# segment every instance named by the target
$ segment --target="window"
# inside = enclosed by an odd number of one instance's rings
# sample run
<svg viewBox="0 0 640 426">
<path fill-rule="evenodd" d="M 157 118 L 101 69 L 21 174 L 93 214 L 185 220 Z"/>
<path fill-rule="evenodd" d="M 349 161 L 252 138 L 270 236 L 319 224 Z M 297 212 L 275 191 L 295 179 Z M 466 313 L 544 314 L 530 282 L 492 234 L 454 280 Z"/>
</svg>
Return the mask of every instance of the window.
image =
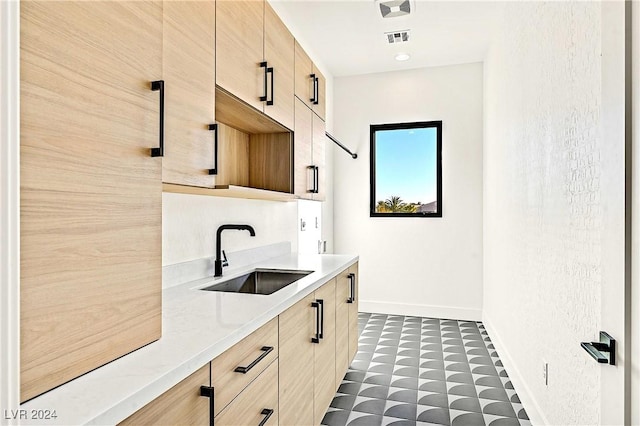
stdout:
<svg viewBox="0 0 640 426">
<path fill-rule="evenodd" d="M 442 172 L 441 168 L 442 128 L 442 121 L 370 125 L 370 217 L 442 217 Z"/>
</svg>

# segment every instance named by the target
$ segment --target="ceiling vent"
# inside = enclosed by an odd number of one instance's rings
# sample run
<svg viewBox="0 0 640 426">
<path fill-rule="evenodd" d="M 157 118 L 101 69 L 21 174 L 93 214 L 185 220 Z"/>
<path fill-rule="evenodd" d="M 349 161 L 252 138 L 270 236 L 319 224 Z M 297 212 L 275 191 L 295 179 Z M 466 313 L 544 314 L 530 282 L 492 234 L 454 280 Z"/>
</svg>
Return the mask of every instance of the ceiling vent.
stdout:
<svg viewBox="0 0 640 426">
<path fill-rule="evenodd" d="M 399 30 L 401 31 L 385 32 L 384 34 L 388 44 L 396 44 L 408 42 L 410 38 L 410 30 Z"/>
<path fill-rule="evenodd" d="M 390 18 L 408 15 L 412 12 L 413 7 L 412 6 L 413 0 L 375 0 L 379 7 L 380 11 L 383 18 Z"/>
</svg>

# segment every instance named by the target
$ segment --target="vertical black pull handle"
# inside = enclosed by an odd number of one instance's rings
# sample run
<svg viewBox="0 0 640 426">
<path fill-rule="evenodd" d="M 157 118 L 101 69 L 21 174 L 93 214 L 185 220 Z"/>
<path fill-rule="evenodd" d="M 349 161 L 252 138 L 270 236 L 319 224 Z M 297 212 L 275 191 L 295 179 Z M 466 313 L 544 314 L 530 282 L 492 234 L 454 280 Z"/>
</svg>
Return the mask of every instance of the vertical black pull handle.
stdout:
<svg viewBox="0 0 640 426">
<path fill-rule="evenodd" d="M 314 168 L 314 179 L 315 177 L 314 186 L 314 193 L 319 193 L 319 168 L 320 167 L 316 166 Z"/>
<path fill-rule="evenodd" d="M 260 101 L 267 101 L 268 97 L 267 98 L 268 93 L 267 89 L 268 73 L 268 66 L 266 61 L 260 63 L 260 67 L 265 69 L 264 70 L 264 81 L 263 79 L 264 85 L 264 96 L 260 96 Z"/>
<path fill-rule="evenodd" d="M 319 305 L 320 313 L 319 334 L 319 338 L 323 340 L 324 322 L 324 303 L 323 299 L 317 299 L 317 301 Z"/>
<path fill-rule="evenodd" d="M 307 167 L 307 169 L 312 171 L 313 174 L 312 179 L 312 188 L 306 192 L 312 193 L 316 193 L 316 166 L 312 165 L 311 165 Z M 308 178 L 308 173 L 307 176 Z"/>
<path fill-rule="evenodd" d="M 159 115 L 159 147 L 155 148 L 151 148 L 151 157 L 162 157 L 164 153 L 164 97 L 165 91 L 164 80 L 151 81 L 151 91 L 159 91 L 159 104 L 160 108 Z"/>
<path fill-rule="evenodd" d="M 347 303 L 353 303 L 355 300 L 355 274 L 353 273 L 348 273 L 348 278 L 350 282 L 350 296 L 347 300 Z"/>
<path fill-rule="evenodd" d="M 218 161 L 218 128 L 217 124 L 213 123 L 215 124 L 209 124 L 208 127 L 209 131 L 213 131 L 214 133 L 214 164 L 213 168 L 209 169 L 208 172 L 209 175 L 217 175 Z"/>
<path fill-rule="evenodd" d="M 274 105 L 274 71 L 273 67 L 269 67 L 268 69 L 267 67 L 267 71 L 270 75 L 271 76 L 270 81 L 271 92 L 271 96 L 270 100 L 267 100 L 267 105 L 272 106 L 270 105 Z"/>
<path fill-rule="evenodd" d="M 200 395 L 209 398 L 209 402 L 210 422 L 209 420 L 210 426 L 214 426 L 215 409 L 214 398 L 214 388 L 207 386 L 201 386 L 200 391 Z"/>
<path fill-rule="evenodd" d="M 320 323 L 320 305 L 317 301 L 311 303 L 311 306 L 316 309 L 316 328 L 315 337 L 312 337 L 311 340 L 312 343 L 320 343 L 320 329 L 319 331 Z"/>
<path fill-rule="evenodd" d="M 313 103 L 314 105 L 318 105 L 319 103 L 319 77 L 314 77 L 314 98 Z"/>
<path fill-rule="evenodd" d="M 261 411 L 261 415 L 265 415 L 264 419 L 257 425 L 259 426 L 263 426 L 268 422 L 269 418 L 273 415 L 274 411 L 273 409 L 268 409 L 266 408 Z"/>
<path fill-rule="evenodd" d="M 310 76 L 309 76 L 311 79 L 313 87 L 312 90 L 313 94 L 311 98 L 310 99 L 310 103 L 311 101 L 314 105 L 316 102 L 316 75 L 314 74 L 310 74 Z"/>
</svg>

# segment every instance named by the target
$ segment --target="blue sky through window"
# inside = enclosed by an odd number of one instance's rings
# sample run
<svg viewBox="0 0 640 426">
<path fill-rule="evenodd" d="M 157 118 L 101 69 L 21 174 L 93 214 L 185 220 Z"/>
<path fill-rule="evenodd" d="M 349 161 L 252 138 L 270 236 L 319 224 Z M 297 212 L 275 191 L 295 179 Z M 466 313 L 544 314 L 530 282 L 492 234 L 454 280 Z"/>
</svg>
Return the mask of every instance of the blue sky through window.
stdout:
<svg viewBox="0 0 640 426">
<path fill-rule="evenodd" d="M 386 200 L 392 196 L 400 196 L 404 202 L 426 204 L 436 200 L 437 196 L 437 139 L 437 128 L 425 128 L 386 130 L 376 130 L 375 150 L 375 167 L 376 175 L 375 179 L 376 201 Z"/>
</svg>

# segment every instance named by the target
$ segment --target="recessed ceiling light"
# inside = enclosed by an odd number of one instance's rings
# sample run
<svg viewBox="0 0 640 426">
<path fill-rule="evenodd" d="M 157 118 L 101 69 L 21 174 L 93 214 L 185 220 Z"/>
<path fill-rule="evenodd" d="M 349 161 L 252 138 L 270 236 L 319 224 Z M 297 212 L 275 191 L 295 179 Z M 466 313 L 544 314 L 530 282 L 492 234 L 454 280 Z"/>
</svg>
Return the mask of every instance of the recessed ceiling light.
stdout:
<svg viewBox="0 0 640 426">
<path fill-rule="evenodd" d="M 395 59 L 398 61 L 406 61 L 410 59 L 410 55 L 406 53 L 398 53 L 397 55 L 396 53 Z"/>
</svg>

